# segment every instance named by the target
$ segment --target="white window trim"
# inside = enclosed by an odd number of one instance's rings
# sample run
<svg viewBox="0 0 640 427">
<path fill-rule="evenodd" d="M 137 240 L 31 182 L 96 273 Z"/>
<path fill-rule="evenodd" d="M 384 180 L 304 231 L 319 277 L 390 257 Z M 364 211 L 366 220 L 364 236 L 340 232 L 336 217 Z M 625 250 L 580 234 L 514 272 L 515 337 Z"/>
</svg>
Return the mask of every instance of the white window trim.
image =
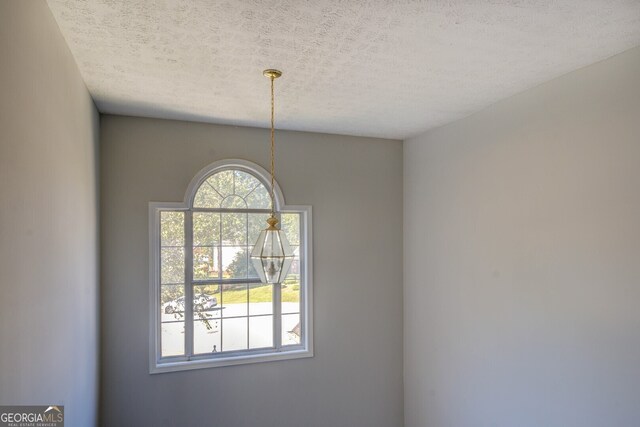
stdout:
<svg viewBox="0 0 640 427">
<path fill-rule="evenodd" d="M 301 288 L 301 303 L 300 314 L 303 327 L 302 341 L 299 345 L 282 348 L 256 351 L 246 350 L 224 356 L 193 356 L 189 361 L 184 357 L 177 357 L 175 361 L 161 361 L 160 321 L 161 317 L 160 298 L 160 212 L 165 210 L 184 211 L 190 210 L 196 193 L 200 186 L 210 175 L 229 169 L 245 170 L 257 178 L 269 189 L 270 185 L 270 175 L 265 169 L 254 163 L 240 159 L 229 159 L 215 162 L 205 167 L 195 175 L 187 188 L 183 202 L 149 202 L 149 320 L 150 324 L 149 343 L 149 364 L 150 374 L 264 362 L 313 357 L 313 324 L 312 207 L 304 205 L 286 205 L 279 184 L 275 183 L 274 197 L 277 213 L 299 213 L 302 217 L 302 227 L 300 231 L 300 247 L 301 255 L 305 261 L 301 266 L 301 273 L 305 286 Z M 191 285 L 185 282 L 185 286 Z"/>
</svg>

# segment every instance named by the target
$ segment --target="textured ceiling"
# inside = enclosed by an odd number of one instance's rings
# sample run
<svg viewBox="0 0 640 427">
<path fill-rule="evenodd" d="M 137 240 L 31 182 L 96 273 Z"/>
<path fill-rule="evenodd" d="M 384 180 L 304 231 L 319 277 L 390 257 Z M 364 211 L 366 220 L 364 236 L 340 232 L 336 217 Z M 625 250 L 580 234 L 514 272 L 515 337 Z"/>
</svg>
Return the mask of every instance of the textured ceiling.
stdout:
<svg viewBox="0 0 640 427">
<path fill-rule="evenodd" d="M 268 80 L 261 73 L 264 68 L 281 68 L 285 75 L 276 82 L 277 128 L 395 138 L 401 139 L 467 115 L 501 99 L 565 73 L 600 60 L 640 44 L 640 0 L 497 0 L 367 1 L 189 0 L 51 0 L 47 1 L 73 53 L 91 94 L 101 112 L 268 127 L 269 103 Z"/>
</svg>

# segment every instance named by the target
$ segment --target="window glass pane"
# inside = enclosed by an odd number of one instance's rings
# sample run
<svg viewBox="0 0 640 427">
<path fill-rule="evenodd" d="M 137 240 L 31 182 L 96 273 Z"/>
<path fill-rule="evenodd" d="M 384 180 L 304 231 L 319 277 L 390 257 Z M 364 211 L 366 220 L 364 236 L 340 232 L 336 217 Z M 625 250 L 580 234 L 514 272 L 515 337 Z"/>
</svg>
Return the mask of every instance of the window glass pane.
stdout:
<svg viewBox="0 0 640 427">
<path fill-rule="evenodd" d="M 184 212 L 174 211 L 160 211 L 161 221 L 161 246 L 184 246 Z"/>
<path fill-rule="evenodd" d="M 230 209 L 246 209 L 247 205 L 244 199 L 236 195 L 231 195 L 233 196 L 228 196 L 223 200 L 221 204 L 221 208 Z"/>
<path fill-rule="evenodd" d="M 219 299 L 220 295 L 219 289 L 220 285 L 195 285 L 193 288 L 193 303 L 194 319 L 199 320 L 205 320 L 214 318 L 220 316 L 220 303 Z"/>
<path fill-rule="evenodd" d="M 249 252 L 247 247 L 222 247 L 222 262 L 224 267 L 224 277 L 230 279 L 246 279 L 248 272 L 248 266 Z"/>
<path fill-rule="evenodd" d="M 183 283 L 185 270 L 184 263 L 184 248 L 180 247 L 163 247 L 161 250 L 161 284 L 176 283 Z"/>
<path fill-rule="evenodd" d="M 161 334 L 161 353 L 162 357 L 182 355 L 185 349 L 184 344 L 184 284 L 177 285 L 165 285 L 161 286 L 160 298 Z"/>
<path fill-rule="evenodd" d="M 300 315 L 298 314 L 287 314 L 282 316 L 282 346 L 300 344 L 301 337 L 300 334 L 301 334 Z"/>
<path fill-rule="evenodd" d="M 162 357 L 182 355 L 185 353 L 184 322 L 178 322 L 174 323 L 161 323 L 161 353 Z"/>
<path fill-rule="evenodd" d="M 194 280 L 218 279 L 220 277 L 219 256 L 219 247 L 193 247 L 193 276 Z"/>
<path fill-rule="evenodd" d="M 194 311 L 194 354 L 221 352 L 220 321 L 220 285 L 193 285 Z"/>
<path fill-rule="evenodd" d="M 249 284 L 249 315 L 273 314 L 273 285 L 259 283 L 261 284 Z"/>
<path fill-rule="evenodd" d="M 252 191 L 245 199 L 249 208 L 254 209 L 270 209 L 271 205 L 270 192 L 264 186 L 260 186 Z"/>
<path fill-rule="evenodd" d="M 161 283 L 165 284 L 170 283 L 184 283 L 184 213 L 173 211 L 163 211 L 160 213 L 161 221 Z"/>
<path fill-rule="evenodd" d="M 222 238 L 222 244 L 229 246 L 238 246 L 240 245 L 245 246 L 247 241 L 247 222 L 248 218 L 246 213 L 222 213 L 221 216 Z"/>
<path fill-rule="evenodd" d="M 207 212 L 193 212 L 193 246 L 210 246 L 217 245 L 220 240 L 220 214 Z"/>
<path fill-rule="evenodd" d="M 176 285 L 162 285 L 161 288 L 160 298 L 161 310 L 161 322 L 170 322 L 184 320 L 184 284 L 178 284 Z"/>
<path fill-rule="evenodd" d="M 299 278 L 301 273 L 301 268 L 300 270 L 301 263 L 299 255 L 299 247 L 294 248 L 294 259 L 292 263 L 290 268 L 289 273 Z"/>
<path fill-rule="evenodd" d="M 221 347 L 220 320 L 214 319 L 207 319 L 203 320 L 194 320 L 194 354 L 212 353 L 221 352 Z"/>
<path fill-rule="evenodd" d="M 282 213 L 281 216 L 281 227 L 283 231 L 285 231 L 286 236 L 291 247 L 292 246 L 296 246 L 300 244 L 300 214 L 296 213 Z"/>
<path fill-rule="evenodd" d="M 290 273 L 285 281 L 281 284 L 281 309 L 282 313 L 300 313 L 300 288 L 299 275 L 294 275 Z"/>
<path fill-rule="evenodd" d="M 194 207 L 199 208 L 219 208 L 221 202 L 223 198 L 215 189 L 210 183 L 208 179 L 200 186 L 194 198 Z"/>
<path fill-rule="evenodd" d="M 248 194 L 259 186 L 262 186 L 262 183 L 256 178 L 250 174 L 242 171 L 236 170 L 234 173 L 235 182 L 234 180 L 234 193 L 239 196 L 243 198 L 247 196 Z"/>
<path fill-rule="evenodd" d="M 246 284 L 234 284 L 232 285 L 222 285 L 223 290 L 221 299 L 222 303 L 222 317 L 247 316 L 248 293 Z"/>
<path fill-rule="evenodd" d="M 225 197 L 234 193 L 233 180 L 234 180 L 233 171 L 227 170 L 215 174 L 206 180 L 219 194 Z"/>
<path fill-rule="evenodd" d="M 267 316 L 249 317 L 249 348 L 258 348 L 273 347 L 273 316 L 269 315 Z"/>
<path fill-rule="evenodd" d="M 251 279 L 258 279 L 258 274 L 252 261 L 250 257 L 249 259 L 248 264 L 248 278 Z M 249 251 L 251 249 L 250 247 Z"/>
<path fill-rule="evenodd" d="M 242 350 L 247 349 L 248 344 L 247 339 L 248 338 L 247 331 L 248 318 L 242 317 L 243 318 L 223 319 L 221 320 L 222 326 L 222 351 L 228 351 Z"/>
<path fill-rule="evenodd" d="M 300 250 L 299 246 L 292 246 L 291 249 L 293 250 L 294 258 L 290 265 L 287 275 L 284 282 L 288 282 L 295 281 L 299 282 L 301 270 L 300 269 L 300 259 L 299 254 Z"/>
<path fill-rule="evenodd" d="M 253 247 L 259 236 L 260 232 L 268 227 L 267 220 L 270 215 L 266 213 L 262 214 L 252 214 L 254 213 L 248 215 L 248 241 L 250 246 Z"/>
</svg>

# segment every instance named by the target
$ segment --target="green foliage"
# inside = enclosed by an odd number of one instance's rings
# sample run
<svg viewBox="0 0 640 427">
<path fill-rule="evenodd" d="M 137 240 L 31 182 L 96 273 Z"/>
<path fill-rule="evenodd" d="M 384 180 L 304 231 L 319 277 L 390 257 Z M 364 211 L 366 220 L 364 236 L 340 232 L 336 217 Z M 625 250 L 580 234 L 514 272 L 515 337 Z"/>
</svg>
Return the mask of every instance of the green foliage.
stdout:
<svg viewBox="0 0 640 427">
<path fill-rule="evenodd" d="M 291 246 L 295 246 L 299 245 L 300 225 L 300 215 L 296 213 L 285 213 L 281 215 L 281 227 L 285 232 L 288 241 Z"/>
<path fill-rule="evenodd" d="M 184 296 L 184 285 L 166 285 L 161 287 L 161 304 L 165 304 L 168 302 L 173 301 L 180 297 Z"/>
<path fill-rule="evenodd" d="M 248 256 L 248 252 L 245 248 L 236 253 L 232 261 L 227 268 L 226 272 L 229 277 L 236 278 L 241 278 L 248 277 L 248 273 L 250 272 L 254 278 L 256 275 L 255 271 L 253 267 L 249 268 Z"/>
<path fill-rule="evenodd" d="M 176 211 L 161 211 L 161 246 L 184 246 L 184 212 Z"/>
</svg>

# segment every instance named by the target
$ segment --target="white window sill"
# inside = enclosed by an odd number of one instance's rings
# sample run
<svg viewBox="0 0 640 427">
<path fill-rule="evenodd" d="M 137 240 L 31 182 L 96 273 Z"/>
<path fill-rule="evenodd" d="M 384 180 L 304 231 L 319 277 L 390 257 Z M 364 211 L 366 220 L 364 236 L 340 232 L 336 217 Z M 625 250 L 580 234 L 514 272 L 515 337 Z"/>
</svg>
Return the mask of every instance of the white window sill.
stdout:
<svg viewBox="0 0 640 427">
<path fill-rule="evenodd" d="M 313 357 L 313 351 L 308 349 L 296 349 L 292 350 L 256 354 L 236 355 L 225 357 L 207 358 L 166 362 L 158 362 L 150 366 L 150 374 L 154 374 L 189 370 L 229 366 L 287 360 Z"/>
</svg>

